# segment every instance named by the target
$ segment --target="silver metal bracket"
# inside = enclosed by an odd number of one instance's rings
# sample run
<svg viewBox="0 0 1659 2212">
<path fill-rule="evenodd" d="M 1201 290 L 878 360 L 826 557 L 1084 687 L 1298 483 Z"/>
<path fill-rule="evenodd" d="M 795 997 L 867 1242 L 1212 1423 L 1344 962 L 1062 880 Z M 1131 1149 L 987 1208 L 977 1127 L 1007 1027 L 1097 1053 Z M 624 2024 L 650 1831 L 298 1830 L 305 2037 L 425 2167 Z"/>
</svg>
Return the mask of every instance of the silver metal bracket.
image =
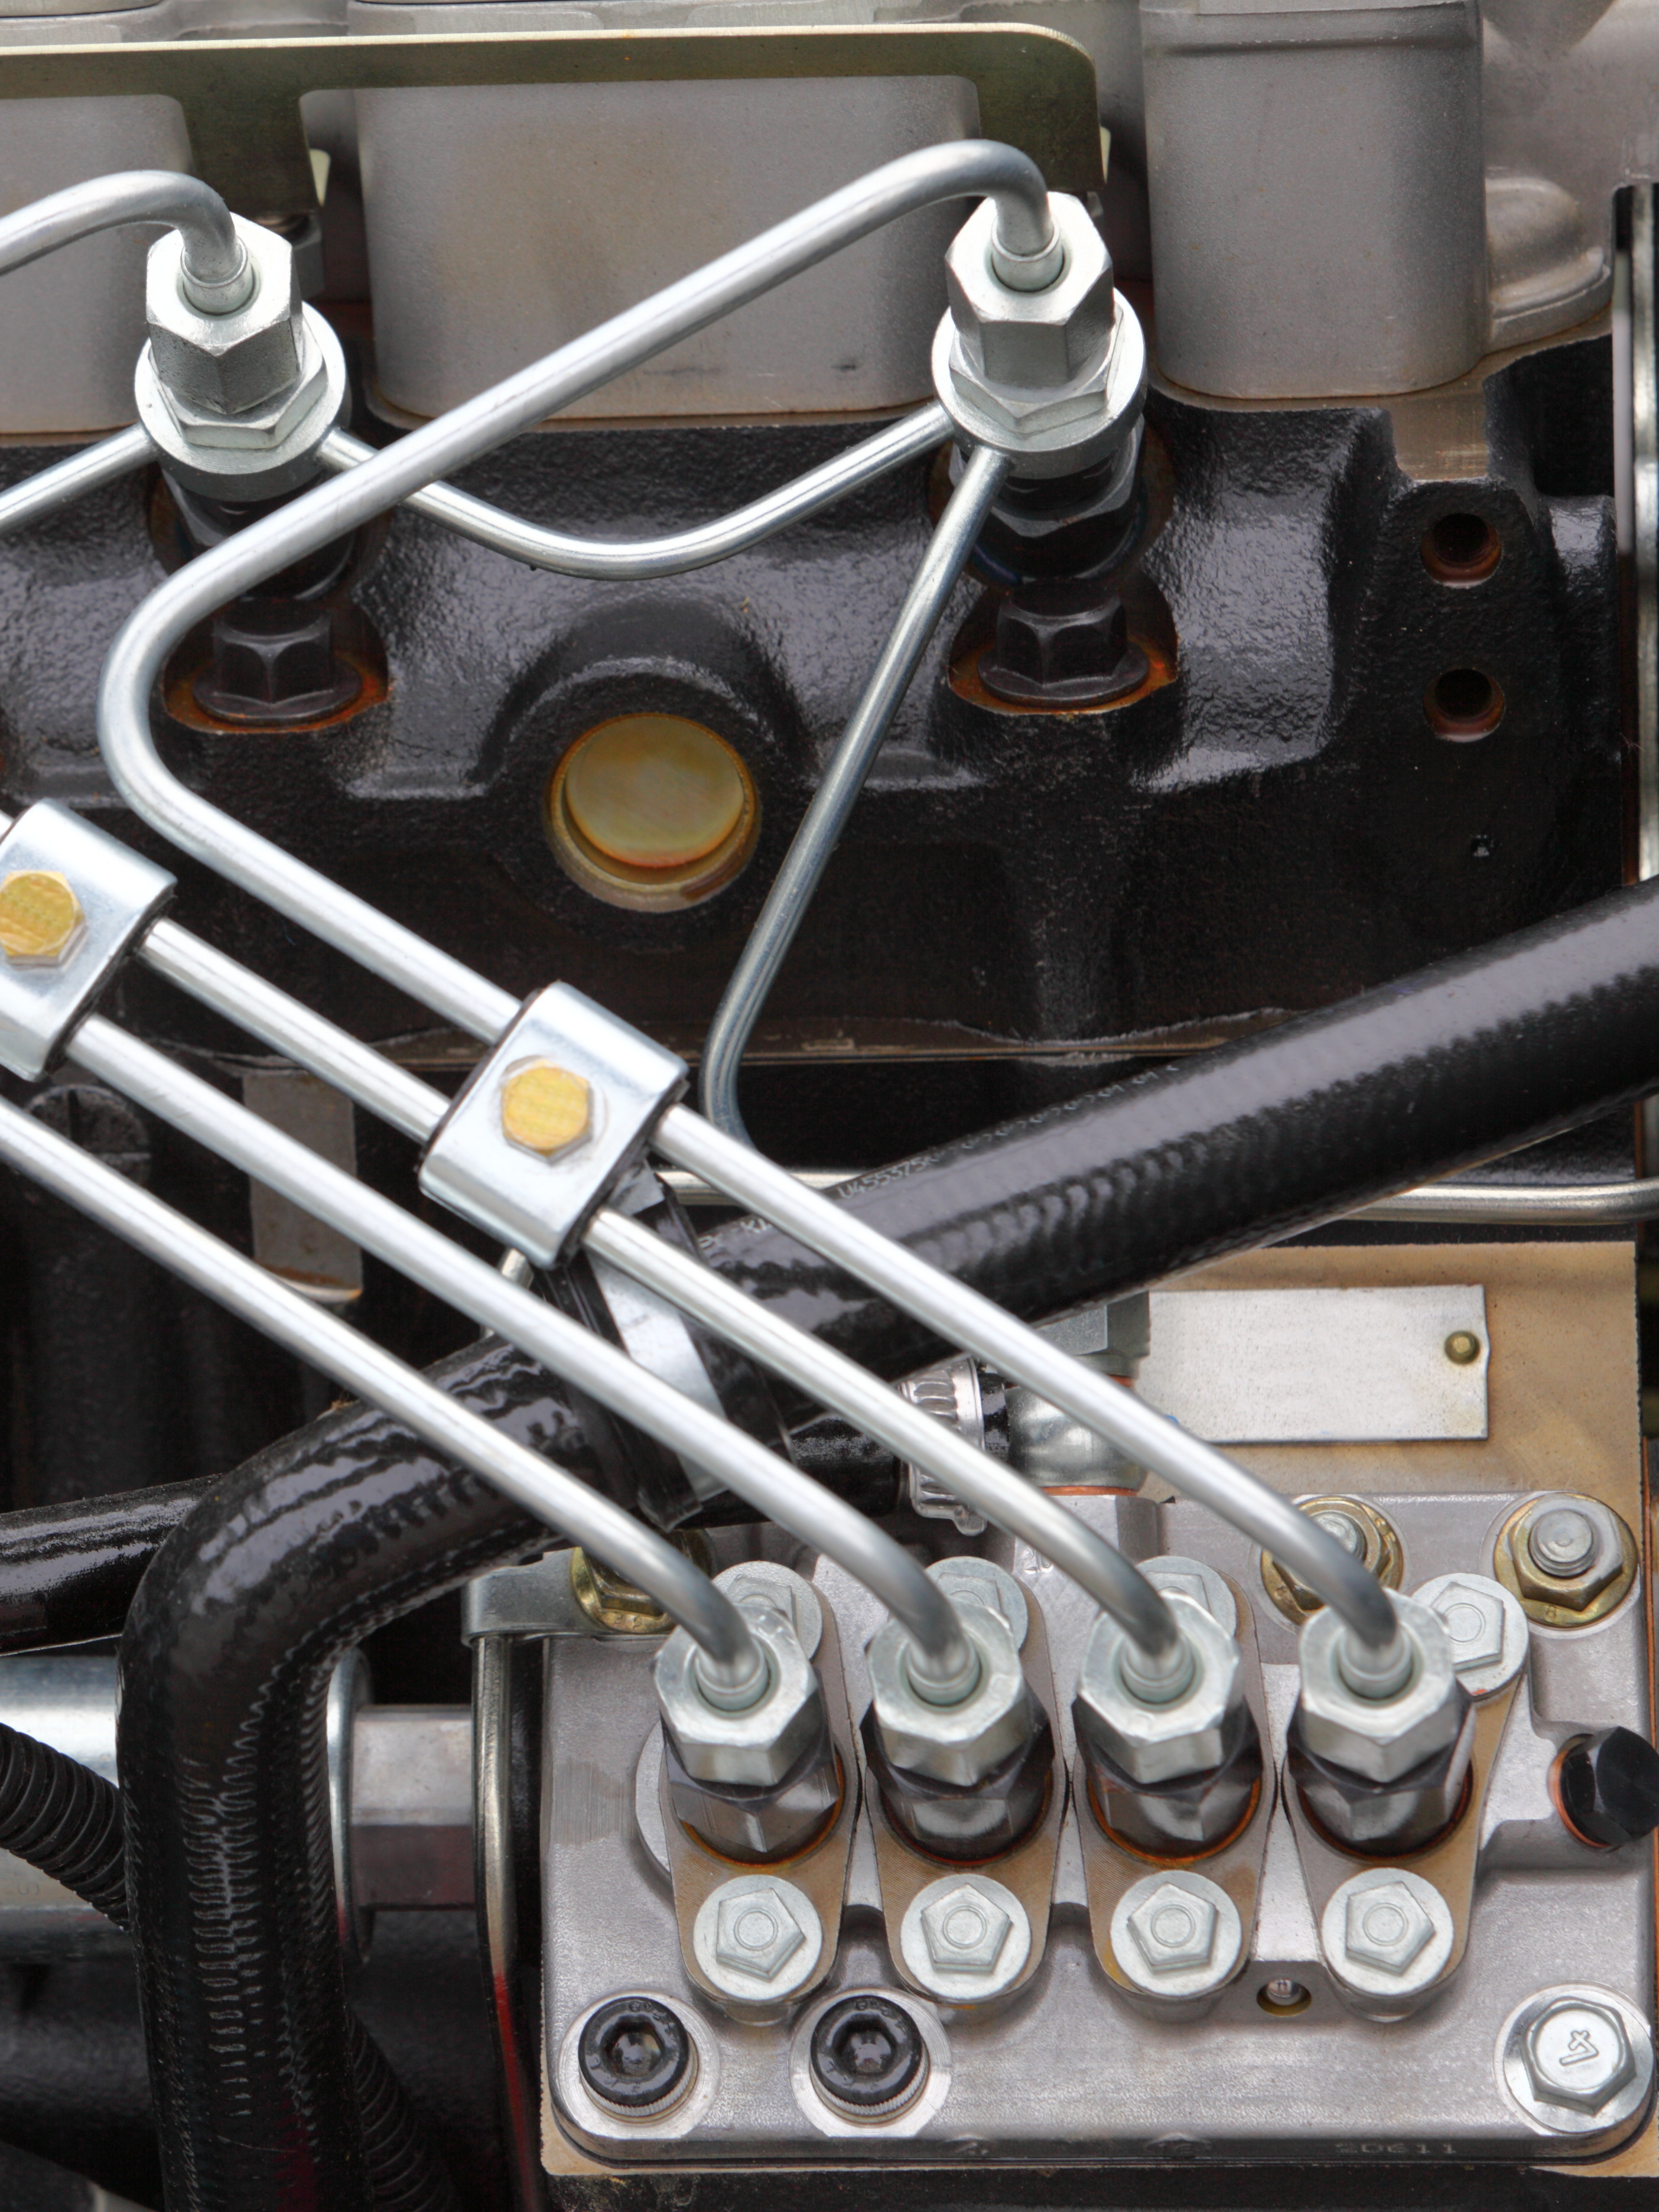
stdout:
<svg viewBox="0 0 1659 2212">
<path fill-rule="evenodd" d="M 0 841 L 0 1065 L 21 1078 L 38 1078 L 58 1060 L 76 1027 L 93 1009 L 131 947 L 167 902 L 175 878 L 106 833 L 52 802 L 40 802 L 27 808 Z"/>
<path fill-rule="evenodd" d="M 477 1067 L 428 1145 L 418 1177 L 422 1191 L 544 1267 L 553 1265 L 638 1160 L 659 1114 L 681 1096 L 690 1078 L 686 1064 L 568 985 L 557 984 L 534 996 Z"/>
</svg>

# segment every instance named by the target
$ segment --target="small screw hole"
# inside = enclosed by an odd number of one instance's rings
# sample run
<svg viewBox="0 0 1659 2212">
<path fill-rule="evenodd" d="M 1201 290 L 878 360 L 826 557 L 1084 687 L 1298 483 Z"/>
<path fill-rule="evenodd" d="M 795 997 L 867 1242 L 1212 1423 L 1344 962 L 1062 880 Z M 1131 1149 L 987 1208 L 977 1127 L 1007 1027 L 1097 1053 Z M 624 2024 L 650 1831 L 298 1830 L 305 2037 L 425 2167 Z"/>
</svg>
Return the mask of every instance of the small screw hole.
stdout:
<svg viewBox="0 0 1659 2212">
<path fill-rule="evenodd" d="M 1472 742 L 1489 735 L 1501 722 L 1506 708 L 1503 690 L 1485 672 L 1468 667 L 1447 670 L 1432 681 L 1425 696 L 1425 712 L 1436 735 L 1452 742 Z"/>
<path fill-rule="evenodd" d="M 1264 1984 L 1257 1992 L 1257 2003 L 1263 2011 L 1275 2017 L 1289 2017 L 1305 2010 L 1311 2002 L 1311 1994 L 1304 1985 L 1286 1978 L 1275 1978 Z"/>
<path fill-rule="evenodd" d="M 1464 511 L 1441 516 L 1423 536 L 1420 550 L 1425 567 L 1437 580 L 1451 585 L 1466 585 L 1486 580 L 1501 562 L 1503 547 L 1495 530 L 1483 517 Z"/>
</svg>

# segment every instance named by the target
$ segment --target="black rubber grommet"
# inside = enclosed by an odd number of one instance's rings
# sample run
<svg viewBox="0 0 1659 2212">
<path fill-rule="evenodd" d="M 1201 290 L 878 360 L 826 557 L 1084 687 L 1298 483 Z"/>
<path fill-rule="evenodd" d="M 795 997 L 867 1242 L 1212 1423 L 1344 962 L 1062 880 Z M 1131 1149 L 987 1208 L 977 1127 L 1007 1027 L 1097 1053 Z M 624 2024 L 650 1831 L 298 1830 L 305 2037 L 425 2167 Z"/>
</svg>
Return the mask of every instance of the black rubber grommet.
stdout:
<svg viewBox="0 0 1659 2212">
<path fill-rule="evenodd" d="M 857 2109 L 868 2109 L 891 2103 L 914 2083 L 923 2062 L 923 2045 L 919 2029 L 909 2014 L 896 2003 L 876 1996 L 851 1996 L 828 2008 L 813 2030 L 810 2049 L 811 2065 L 818 2084 L 836 2103 Z"/>
<path fill-rule="evenodd" d="M 577 2057 L 585 2087 L 603 2103 L 626 2111 L 636 2111 L 660 2103 L 679 2086 L 690 2065 L 692 2046 L 684 2024 L 672 2009 L 653 1999 L 634 1996 L 614 2000 L 597 2009 L 582 2030 Z"/>
</svg>

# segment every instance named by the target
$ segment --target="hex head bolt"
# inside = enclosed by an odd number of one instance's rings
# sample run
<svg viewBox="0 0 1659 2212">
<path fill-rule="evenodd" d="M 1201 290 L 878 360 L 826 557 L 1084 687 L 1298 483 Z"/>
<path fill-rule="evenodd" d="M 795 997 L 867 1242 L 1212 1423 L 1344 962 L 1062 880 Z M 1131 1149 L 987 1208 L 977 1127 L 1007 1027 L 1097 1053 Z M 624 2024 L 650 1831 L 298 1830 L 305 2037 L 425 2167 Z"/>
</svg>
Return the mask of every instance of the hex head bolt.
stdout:
<svg viewBox="0 0 1659 2212">
<path fill-rule="evenodd" d="M 192 688 L 197 704 L 216 720 L 234 722 L 288 724 L 321 720 L 347 708 L 363 690 L 362 672 L 335 653 L 332 615 L 325 605 L 284 600 L 246 599 L 216 616 L 212 627 L 212 660 L 196 678 Z"/>
<path fill-rule="evenodd" d="M 1146 655 L 1129 635 L 1127 614 L 1118 594 L 1093 581 L 1056 579 L 1023 585 L 1005 597 L 998 610 L 995 641 L 979 663 L 979 678 L 993 695 L 1014 703 L 1082 708 L 1106 704 L 1136 690 L 1149 673 Z"/>
<path fill-rule="evenodd" d="M 1619 1516 L 1600 1499 L 1570 1493 L 1535 1499 L 1510 1519 L 1499 1536 L 1493 1560 L 1498 1578 L 1516 1594 L 1532 1619 L 1558 1627 L 1599 1620 L 1623 1599 L 1635 1577 L 1636 1547 Z"/>
<path fill-rule="evenodd" d="M 85 917 L 77 896 L 66 878 L 53 870 L 27 870 L 11 872 L 0 882 L 0 950 L 9 964 L 17 967 L 48 967 L 60 964 L 82 934 Z"/>
<path fill-rule="evenodd" d="M 1616 1848 L 1643 1838 L 1659 1827 L 1659 1751 L 1630 1729 L 1615 1728 L 1579 1738 L 1565 1747 L 1557 1758 L 1551 1778 L 1552 1796 L 1565 1825 L 1583 1841 L 1603 1848 Z"/>
</svg>

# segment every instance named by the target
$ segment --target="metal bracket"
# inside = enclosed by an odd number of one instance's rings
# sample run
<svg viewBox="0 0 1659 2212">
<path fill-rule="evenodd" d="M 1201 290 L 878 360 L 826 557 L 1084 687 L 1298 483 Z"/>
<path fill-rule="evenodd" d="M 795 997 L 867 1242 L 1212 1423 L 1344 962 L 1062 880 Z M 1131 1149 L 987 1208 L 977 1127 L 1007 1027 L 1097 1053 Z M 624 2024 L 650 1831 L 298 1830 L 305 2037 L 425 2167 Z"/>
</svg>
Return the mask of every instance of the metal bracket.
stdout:
<svg viewBox="0 0 1659 2212">
<path fill-rule="evenodd" d="M 1103 189 L 1095 64 L 1083 46 L 1048 28 L 1004 24 L 863 24 L 783 27 L 420 34 L 0 47 L 0 99 L 166 94 L 182 106 L 197 173 L 240 211 L 259 219 L 313 212 L 317 201 L 299 102 L 308 91 L 507 85 L 808 78 L 967 78 L 978 94 L 981 133 L 1019 147 L 1037 162 L 1051 188 L 1084 197 Z"/>
<path fill-rule="evenodd" d="M 40 802 L 26 810 L 0 842 L 0 1064 L 20 1078 L 38 1079 L 59 1058 L 78 1024 L 92 1011 L 130 950 L 168 901 L 175 878 L 104 832 L 51 802 Z"/>
<path fill-rule="evenodd" d="M 552 1265 L 638 1160 L 658 1116 L 683 1093 L 690 1077 L 684 1063 L 569 986 L 560 984 L 535 995 L 478 1066 L 428 1145 L 418 1176 L 422 1191 L 543 1267 Z M 538 1100 L 534 1085 L 562 1078 L 562 1099 Z"/>
</svg>

